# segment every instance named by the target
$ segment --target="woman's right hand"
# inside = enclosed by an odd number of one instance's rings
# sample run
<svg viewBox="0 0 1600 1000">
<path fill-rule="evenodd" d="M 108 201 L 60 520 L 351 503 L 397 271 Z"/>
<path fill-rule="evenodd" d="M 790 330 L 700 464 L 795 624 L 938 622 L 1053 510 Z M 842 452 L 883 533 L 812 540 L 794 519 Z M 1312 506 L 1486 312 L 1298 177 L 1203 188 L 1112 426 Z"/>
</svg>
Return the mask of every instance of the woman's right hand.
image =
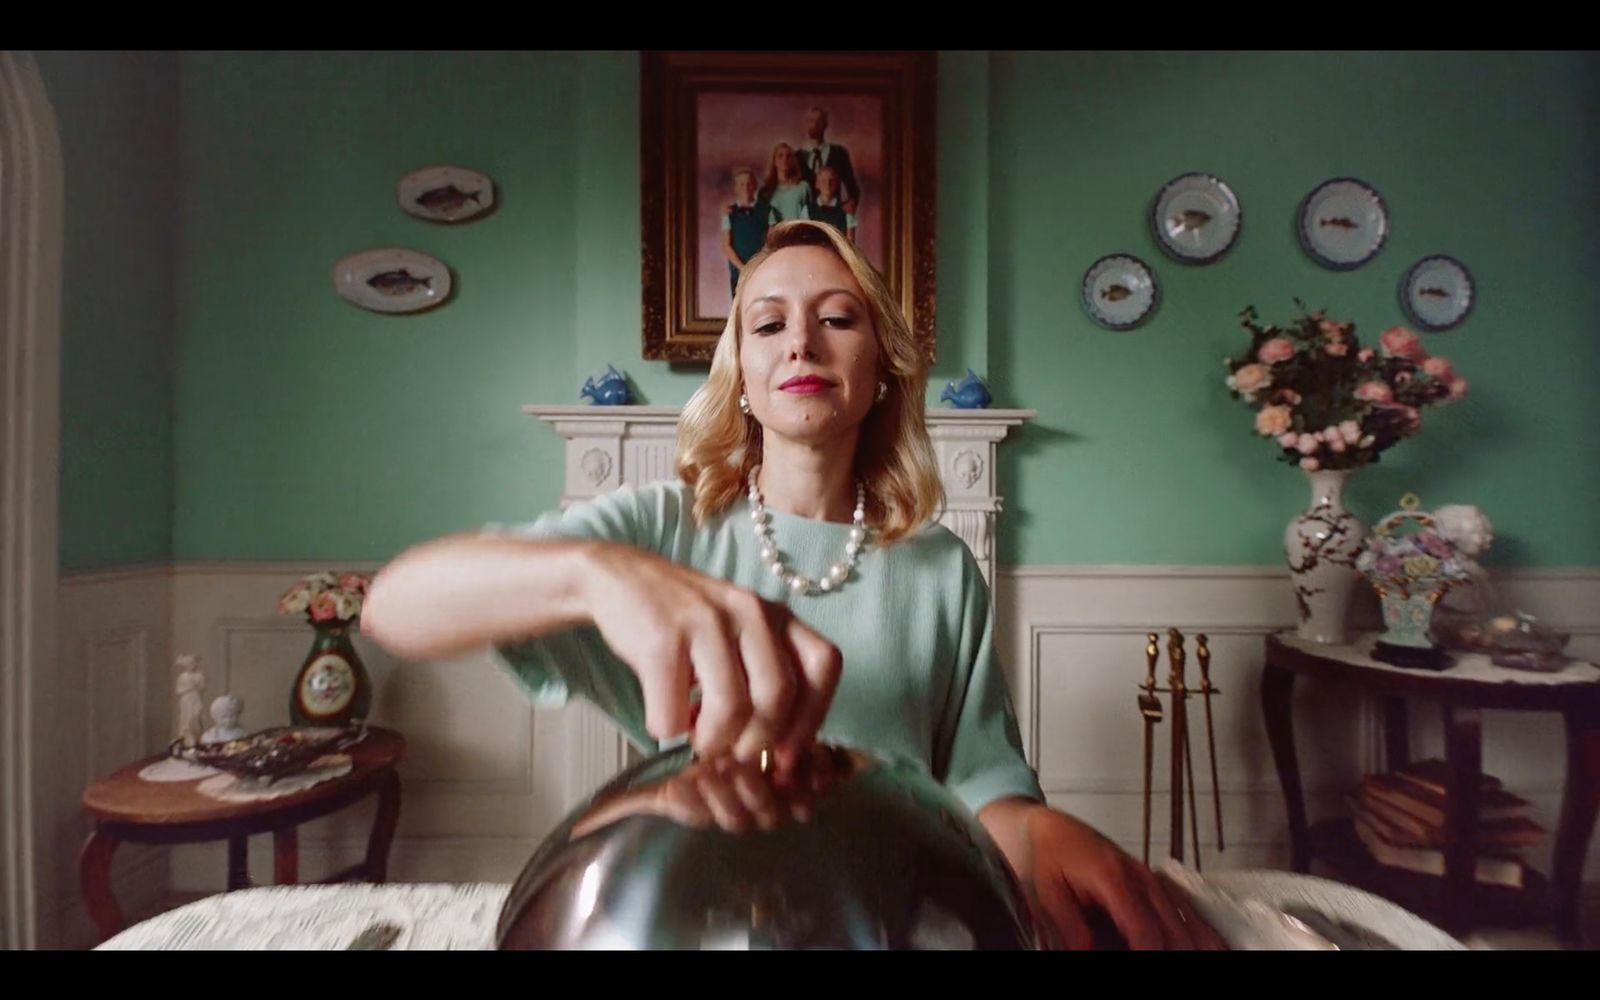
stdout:
<svg viewBox="0 0 1600 1000">
<path fill-rule="evenodd" d="M 850 761 L 837 755 L 833 749 L 815 743 L 798 758 L 792 774 L 785 778 L 763 771 L 759 762 L 739 762 L 727 756 L 694 760 L 680 772 L 653 785 L 617 794 L 594 806 L 571 828 L 570 837 L 579 838 L 633 815 L 657 815 L 685 827 L 703 829 L 714 826 L 731 833 L 743 833 L 753 829 L 770 832 L 786 822 L 807 823 L 812 818 L 815 799 L 850 773 Z"/>
<path fill-rule="evenodd" d="M 794 617 L 787 608 L 728 583 L 630 546 L 596 542 L 588 553 L 585 586 L 588 615 L 612 651 L 635 672 L 642 687 L 648 733 L 662 741 L 690 732 L 693 749 L 703 757 L 731 753 L 736 760 L 750 762 L 770 747 L 780 772 L 791 770 L 810 745 L 827 714 L 842 668 L 841 653 L 832 643 Z M 691 689 L 700 690 L 699 717 L 691 719 Z"/>
</svg>

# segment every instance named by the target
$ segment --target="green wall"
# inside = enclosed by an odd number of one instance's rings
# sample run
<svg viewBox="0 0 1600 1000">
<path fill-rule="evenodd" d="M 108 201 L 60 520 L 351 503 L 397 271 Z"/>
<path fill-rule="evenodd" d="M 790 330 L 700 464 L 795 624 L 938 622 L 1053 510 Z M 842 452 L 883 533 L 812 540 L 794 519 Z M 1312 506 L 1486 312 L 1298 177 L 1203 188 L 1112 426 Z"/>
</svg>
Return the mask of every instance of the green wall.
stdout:
<svg viewBox="0 0 1600 1000">
<path fill-rule="evenodd" d="M 58 125 L 64 169 L 59 553 L 62 570 L 167 562 L 171 558 L 173 521 L 172 352 L 175 325 L 173 279 L 177 211 L 177 58 L 173 53 L 43 52 L 35 54 Z"/>
<path fill-rule="evenodd" d="M 1252 302 L 1269 318 L 1287 318 L 1295 296 L 1356 322 L 1365 341 L 1400 320 L 1395 289 L 1406 266 L 1427 253 L 1452 253 L 1474 269 L 1481 301 L 1464 327 L 1427 338 L 1473 385 L 1466 401 L 1426 413 L 1424 431 L 1353 481 L 1352 506 L 1372 520 L 1412 489 L 1430 503 L 1476 502 L 1501 531 L 1493 562 L 1540 566 L 1600 565 L 1600 454 L 1583 405 L 1597 366 L 1595 266 L 1596 56 L 1552 53 L 958 53 L 940 56 L 939 362 L 930 396 L 969 365 L 989 375 L 999 404 L 1038 408 L 1039 419 L 1006 444 L 1001 560 L 1008 563 L 1278 564 L 1282 526 L 1306 500 L 1304 479 L 1250 433 L 1250 413 L 1225 395 L 1221 359 L 1242 341 L 1234 316 Z M 573 401 L 582 378 L 612 362 L 628 372 L 646 403 L 682 404 L 705 371 L 639 360 L 638 79 L 634 53 L 245 53 L 177 56 L 179 172 L 171 550 L 175 559 L 382 559 L 424 537 L 550 508 L 560 495 L 561 444 L 551 429 L 519 412 L 523 403 Z M 1338 274 L 1310 263 L 1293 241 L 1292 214 L 1305 192 L 1332 175 L 1358 175 L 1385 194 L 1395 227 L 1389 245 L 1364 269 Z M 1224 176 L 1244 203 L 1244 237 L 1223 262 L 1198 268 L 1167 261 L 1147 233 L 1148 202 L 1164 181 L 1192 169 Z M 381 317 L 348 306 L 330 288 L 332 263 L 357 249 L 399 244 L 442 257 L 459 277 L 454 300 L 426 314 Z M 1095 327 L 1076 301 L 1083 270 L 1101 254 L 1135 252 L 1156 267 L 1165 302 L 1147 326 L 1119 334 Z M 393 202 L 397 178 L 432 163 L 460 163 L 496 177 L 502 202 L 494 214 L 467 225 L 437 226 L 405 216 Z M 88 565 L 130 558 L 79 520 L 63 522 L 63 547 Z M 63 507 L 91 506 L 91 492 L 63 471 Z M 96 464 L 80 433 L 62 464 Z M 64 376 L 79 399 L 94 388 L 81 366 Z M 152 343 L 135 366 L 164 356 Z"/>
<path fill-rule="evenodd" d="M 1001 556 L 1006 563 L 1277 563 L 1287 517 L 1308 498 L 1303 473 L 1274 461 L 1274 448 L 1251 434 L 1251 412 L 1225 395 L 1221 359 L 1244 343 L 1235 314 L 1253 302 L 1267 319 L 1290 317 L 1295 296 L 1356 323 L 1364 344 L 1401 319 L 1396 288 L 1408 265 L 1433 252 L 1457 256 L 1473 271 L 1481 298 L 1465 325 L 1425 337 L 1428 350 L 1449 357 L 1473 387 L 1465 401 L 1425 412 L 1423 431 L 1353 478 L 1350 504 L 1370 522 L 1393 509 L 1402 493 L 1415 489 L 1427 503 L 1470 502 L 1485 508 L 1501 534 L 1491 562 L 1546 566 L 1600 564 L 1600 442 L 1586 403 L 1600 366 L 1600 295 L 1589 276 L 1600 270 L 1600 241 L 1594 239 L 1598 60 L 1593 54 L 994 53 L 991 84 L 990 365 L 1001 402 L 1037 408 L 1040 420 L 1020 436 L 1001 482 L 1010 502 Z M 1382 192 L 1393 219 L 1389 244 L 1365 267 L 1346 274 L 1322 269 L 1299 251 L 1291 226 L 1300 198 L 1327 177 L 1359 176 Z M 1171 177 L 1195 169 L 1226 178 L 1243 203 L 1244 229 L 1239 245 L 1221 262 L 1199 268 L 1167 262 L 1148 233 L 1145 216 L 1154 193 Z M 1093 325 L 1077 302 L 1080 276 L 1099 255 L 1131 251 L 1155 266 L 1165 302 L 1142 328 L 1118 334 Z"/>
</svg>

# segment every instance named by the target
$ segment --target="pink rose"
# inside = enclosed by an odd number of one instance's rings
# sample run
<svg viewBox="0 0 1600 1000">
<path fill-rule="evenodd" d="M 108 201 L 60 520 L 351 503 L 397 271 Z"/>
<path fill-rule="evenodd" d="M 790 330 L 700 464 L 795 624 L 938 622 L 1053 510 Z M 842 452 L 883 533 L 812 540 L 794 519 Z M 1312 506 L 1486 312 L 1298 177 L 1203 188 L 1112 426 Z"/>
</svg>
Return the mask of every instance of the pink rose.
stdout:
<svg viewBox="0 0 1600 1000">
<path fill-rule="evenodd" d="M 1424 360 L 1422 368 L 1425 373 L 1443 382 L 1448 383 L 1454 378 L 1453 366 L 1448 360 L 1442 357 L 1434 356 Z"/>
<path fill-rule="evenodd" d="M 1262 345 L 1258 353 L 1258 360 L 1267 364 L 1275 364 L 1293 357 L 1295 350 L 1294 344 L 1286 338 L 1273 338 Z"/>
<path fill-rule="evenodd" d="M 1328 439 L 1327 443 L 1330 450 L 1335 453 L 1343 453 L 1347 447 L 1345 440 L 1340 436 L 1336 436 Z"/>
<path fill-rule="evenodd" d="M 1287 449 L 1294 448 L 1298 439 L 1298 435 L 1294 432 L 1290 431 L 1279 435 L 1277 438 L 1278 443 L 1283 447 Z"/>
<path fill-rule="evenodd" d="M 361 573 L 346 573 L 339 578 L 338 584 L 339 588 L 353 594 L 366 594 L 367 578 Z"/>
<path fill-rule="evenodd" d="M 1407 434 L 1413 433 L 1420 428 L 1421 416 L 1419 409 L 1408 405 L 1396 403 L 1382 404 L 1383 409 L 1393 412 L 1399 415 L 1403 432 Z"/>
<path fill-rule="evenodd" d="M 1272 397 L 1273 402 L 1286 404 L 1292 407 L 1299 404 L 1302 400 L 1302 395 L 1292 389 L 1285 388 L 1281 388 L 1273 392 Z"/>
<path fill-rule="evenodd" d="M 310 606 L 310 616 L 313 621 L 324 621 L 336 618 L 338 609 L 337 600 L 334 594 L 328 590 L 315 596 Z"/>
<path fill-rule="evenodd" d="M 1255 428 L 1258 434 L 1265 436 L 1276 436 L 1282 434 L 1288 430 L 1291 424 L 1291 413 L 1287 406 L 1267 406 L 1258 412 L 1255 421 Z"/>
<path fill-rule="evenodd" d="M 1249 364 L 1239 369 L 1233 376 L 1234 388 L 1241 393 L 1254 393 L 1271 383 L 1271 369 L 1265 364 Z"/>
<path fill-rule="evenodd" d="M 1462 398 L 1466 395 L 1468 388 L 1468 384 L 1467 380 L 1458 377 L 1451 380 L 1449 384 L 1449 398 L 1453 400 Z"/>
<path fill-rule="evenodd" d="M 1354 393 L 1355 399 L 1379 403 L 1391 402 L 1393 398 L 1393 391 L 1386 383 L 1375 381 L 1367 381 L 1358 386 Z"/>
<path fill-rule="evenodd" d="M 1375 354 L 1372 348 L 1362 348 L 1357 352 L 1357 357 L 1360 362 L 1365 363 L 1371 360 Z"/>
<path fill-rule="evenodd" d="M 1361 432 L 1358 424 L 1353 420 L 1347 420 L 1339 423 L 1339 430 L 1346 443 L 1355 443 L 1360 437 Z"/>
<path fill-rule="evenodd" d="M 1300 467 L 1307 471 L 1316 471 L 1320 468 L 1321 464 L 1319 460 L 1313 457 L 1307 457 L 1301 459 L 1299 463 Z"/>
<path fill-rule="evenodd" d="M 1318 321 L 1318 328 L 1321 333 L 1331 339 L 1342 339 L 1352 324 L 1323 319 Z"/>
<path fill-rule="evenodd" d="M 1296 448 L 1304 455 L 1309 455 L 1319 449 L 1321 443 L 1317 437 L 1309 433 L 1302 433 L 1299 437 L 1296 443 Z"/>
<path fill-rule="evenodd" d="M 1418 335 L 1403 327 L 1394 327 L 1383 332 L 1380 338 L 1381 345 L 1385 353 L 1390 356 L 1401 357 L 1419 361 L 1426 357 L 1426 352 Z"/>
<path fill-rule="evenodd" d="M 1331 340 L 1323 346 L 1325 351 L 1329 356 L 1339 357 L 1343 357 L 1348 354 L 1349 344 L 1341 340 Z"/>
</svg>

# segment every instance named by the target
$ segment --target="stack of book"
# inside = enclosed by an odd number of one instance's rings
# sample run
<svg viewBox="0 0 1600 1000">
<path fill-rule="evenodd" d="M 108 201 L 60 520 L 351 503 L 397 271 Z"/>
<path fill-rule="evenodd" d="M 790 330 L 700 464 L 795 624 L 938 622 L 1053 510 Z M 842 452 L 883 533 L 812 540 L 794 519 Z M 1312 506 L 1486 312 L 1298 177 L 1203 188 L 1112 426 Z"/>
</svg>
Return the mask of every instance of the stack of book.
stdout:
<svg viewBox="0 0 1600 1000">
<path fill-rule="evenodd" d="M 1436 759 L 1418 762 L 1398 771 L 1364 777 L 1358 790 L 1346 798 L 1352 812 L 1356 834 L 1377 863 L 1428 875 L 1443 876 L 1445 872 L 1444 848 L 1447 842 L 1445 795 L 1447 769 L 1444 761 Z M 1476 879 L 1482 883 L 1522 889 L 1526 869 L 1521 852 L 1542 842 L 1547 832 L 1530 818 L 1531 803 L 1505 790 L 1499 779 L 1483 774 L 1479 785 Z"/>
</svg>

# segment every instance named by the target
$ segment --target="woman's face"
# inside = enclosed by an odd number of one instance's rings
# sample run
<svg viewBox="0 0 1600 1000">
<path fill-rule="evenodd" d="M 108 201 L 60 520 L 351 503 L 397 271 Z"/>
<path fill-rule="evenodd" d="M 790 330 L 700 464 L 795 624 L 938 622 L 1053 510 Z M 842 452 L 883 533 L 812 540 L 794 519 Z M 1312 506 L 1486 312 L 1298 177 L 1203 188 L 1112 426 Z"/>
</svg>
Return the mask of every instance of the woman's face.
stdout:
<svg viewBox="0 0 1600 1000">
<path fill-rule="evenodd" d="M 796 164 L 793 151 L 787 144 L 781 144 L 774 150 L 774 165 L 779 177 L 789 177 L 795 172 Z"/>
<path fill-rule="evenodd" d="M 753 415 L 767 431 L 798 441 L 819 442 L 855 430 L 874 404 L 878 375 L 879 347 L 867 299 L 849 268 L 835 252 L 820 247 L 802 246 L 778 250 L 742 281 L 740 370 Z"/>
</svg>

